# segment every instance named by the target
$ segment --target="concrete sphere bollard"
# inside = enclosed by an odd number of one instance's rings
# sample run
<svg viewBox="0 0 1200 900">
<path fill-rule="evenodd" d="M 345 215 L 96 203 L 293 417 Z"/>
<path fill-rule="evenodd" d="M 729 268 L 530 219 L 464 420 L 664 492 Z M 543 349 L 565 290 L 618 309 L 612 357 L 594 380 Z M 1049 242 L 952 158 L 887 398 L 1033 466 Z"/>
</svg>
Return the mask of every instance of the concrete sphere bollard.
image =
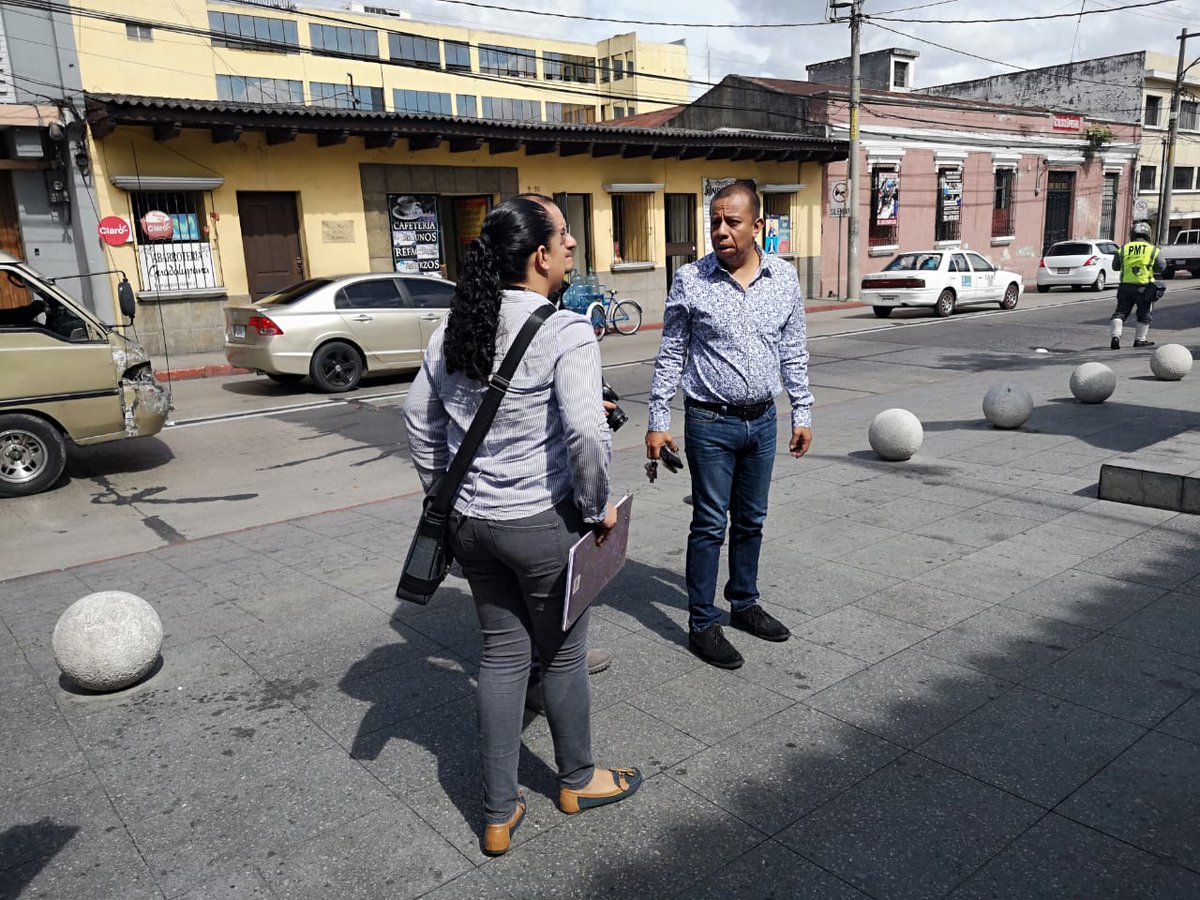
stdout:
<svg viewBox="0 0 1200 900">
<path fill-rule="evenodd" d="M 881 458 L 891 461 L 901 461 L 910 459 L 919 449 L 923 442 L 923 428 L 917 416 L 907 410 L 899 408 L 892 408 L 881 412 L 873 420 L 869 428 L 868 436 L 871 447 Z"/>
<path fill-rule="evenodd" d="M 1072 374 L 1070 380 L 1070 388 L 1073 395 L 1083 403 L 1094 404 L 1103 402 L 1112 395 L 1116 386 L 1116 376 L 1108 366 L 1097 362 L 1088 362 L 1077 367 Z"/>
<path fill-rule="evenodd" d="M 1150 363 L 1152 371 L 1157 379 L 1170 381 L 1179 380 L 1189 373 L 1193 364 L 1193 358 L 1189 349 L 1181 344 L 1171 343 L 1157 348 L 1153 354 Z"/>
<path fill-rule="evenodd" d="M 71 605 L 60 616 L 53 632 L 52 646 L 56 662 L 63 673 L 84 689 L 99 691 L 114 691 L 128 686 L 143 678 L 156 662 L 162 643 L 163 629 L 159 616 L 149 603 L 136 595 L 121 591 L 102 591 L 87 595 Z"/>
<path fill-rule="evenodd" d="M 1034 407 L 1034 402 L 1030 393 L 1016 383 L 1001 383 L 990 388 L 985 395 L 982 406 L 985 417 L 994 427 L 1004 429 L 1015 429 L 1023 425 L 1030 417 Z"/>
</svg>

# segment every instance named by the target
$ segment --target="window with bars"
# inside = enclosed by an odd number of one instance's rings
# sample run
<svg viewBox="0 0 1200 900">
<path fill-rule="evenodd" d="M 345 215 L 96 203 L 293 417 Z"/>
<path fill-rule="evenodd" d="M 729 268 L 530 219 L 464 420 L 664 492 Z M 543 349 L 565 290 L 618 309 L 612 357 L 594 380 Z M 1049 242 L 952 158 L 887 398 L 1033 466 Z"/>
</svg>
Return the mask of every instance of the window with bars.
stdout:
<svg viewBox="0 0 1200 900">
<path fill-rule="evenodd" d="M 997 168 L 994 173 L 994 195 L 991 236 L 995 238 L 1014 236 L 1014 220 L 1013 199 L 1015 179 L 1015 170 L 1011 168 Z"/>
<path fill-rule="evenodd" d="M 394 89 L 394 107 L 397 112 L 453 115 L 451 103 L 451 94 L 439 92 L 420 91 L 401 89 Z"/>
<path fill-rule="evenodd" d="M 349 84 L 309 82 L 310 102 L 315 106 L 373 111 L 385 111 L 383 87 L 354 86 L 352 90 Z"/>
<path fill-rule="evenodd" d="M 470 45 L 465 42 L 446 40 L 443 44 L 445 59 L 445 68 L 449 71 L 471 71 Z"/>
<path fill-rule="evenodd" d="M 217 248 L 209 241 L 205 195 L 199 192 L 157 191 L 135 191 L 129 193 L 130 210 L 134 226 L 134 241 L 137 254 L 141 291 L 180 291 L 217 288 L 222 286 Z M 152 239 L 147 236 L 143 220 L 149 212 L 154 220 L 157 212 L 165 214 L 171 220 L 172 232 L 170 238 Z"/>
<path fill-rule="evenodd" d="M 899 174 L 893 165 L 886 167 L 873 167 L 871 171 L 871 214 L 868 229 L 868 247 L 898 246 Z"/>
<path fill-rule="evenodd" d="M 303 83 L 297 80 L 221 75 L 216 76 L 218 99 L 233 102 L 264 104 L 286 104 L 303 105 L 305 101 L 304 96 Z"/>
<path fill-rule="evenodd" d="M 542 55 L 543 61 L 543 74 L 545 79 L 559 81 L 590 84 L 595 83 L 596 77 L 595 71 L 596 67 L 595 59 L 571 54 L 545 51 Z"/>
<path fill-rule="evenodd" d="M 371 58 L 379 58 L 378 35 L 377 31 L 315 24 L 310 24 L 310 42 L 313 50 Z"/>
<path fill-rule="evenodd" d="M 212 33 L 211 40 L 213 46 L 233 49 L 293 53 L 299 51 L 297 22 L 291 20 L 209 11 L 209 28 Z"/>
<path fill-rule="evenodd" d="M 1193 167 L 1182 166 L 1173 168 L 1172 187 L 1173 190 L 1192 190 L 1194 186 L 1195 170 Z"/>
<path fill-rule="evenodd" d="M 611 195 L 612 209 L 613 264 L 652 263 L 652 193 L 615 193 Z"/>
<path fill-rule="evenodd" d="M 482 117 L 486 119 L 492 119 L 514 121 L 542 121 L 541 101 L 508 98 L 490 97 L 481 97 L 482 105 Z"/>
<path fill-rule="evenodd" d="M 537 74 L 536 56 L 534 51 L 493 45 L 479 44 L 480 73 L 519 78 L 536 78 Z"/>
<path fill-rule="evenodd" d="M 411 65 L 427 68 L 441 68 L 440 44 L 439 40 L 415 35 L 388 32 L 389 56 L 392 60 L 401 61 Z"/>
<path fill-rule="evenodd" d="M 938 215 L 935 228 L 935 241 L 956 241 L 960 239 L 962 183 L 962 170 L 956 167 L 951 168 L 940 168 L 938 175 Z"/>
<path fill-rule="evenodd" d="M 1141 167 L 1139 174 L 1139 191 L 1152 191 L 1156 190 L 1157 178 L 1157 170 L 1156 166 L 1145 165 Z"/>
<path fill-rule="evenodd" d="M 1119 175 L 1115 173 L 1105 173 L 1102 198 L 1101 219 L 1099 237 L 1115 240 L 1117 200 L 1119 193 Z"/>
</svg>

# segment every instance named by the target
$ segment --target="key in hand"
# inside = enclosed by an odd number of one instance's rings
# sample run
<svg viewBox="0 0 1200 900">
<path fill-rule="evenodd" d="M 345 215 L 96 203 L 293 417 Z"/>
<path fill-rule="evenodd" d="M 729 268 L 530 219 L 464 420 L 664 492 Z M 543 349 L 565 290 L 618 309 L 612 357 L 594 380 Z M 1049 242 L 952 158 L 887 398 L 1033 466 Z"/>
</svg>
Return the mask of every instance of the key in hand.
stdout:
<svg viewBox="0 0 1200 900">
<path fill-rule="evenodd" d="M 657 461 L 651 460 L 645 464 L 645 470 L 648 481 L 652 484 L 656 481 L 658 474 L 658 466 Z"/>
</svg>

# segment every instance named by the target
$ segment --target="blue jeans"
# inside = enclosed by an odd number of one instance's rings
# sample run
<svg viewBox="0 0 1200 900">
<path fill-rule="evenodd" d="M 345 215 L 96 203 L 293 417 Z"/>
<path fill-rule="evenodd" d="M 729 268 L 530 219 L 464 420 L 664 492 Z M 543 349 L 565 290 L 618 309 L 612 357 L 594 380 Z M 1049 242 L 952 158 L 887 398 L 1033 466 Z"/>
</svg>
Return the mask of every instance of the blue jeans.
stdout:
<svg viewBox="0 0 1200 900">
<path fill-rule="evenodd" d="M 690 405 L 685 408 L 685 452 L 691 472 L 693 514 L 687 546 L 686 573 L 690 630 L 697 633 L 719 623 L 720 614 L 714 602 L 721 548 L 724 542 L 727 519 L 730 523 L 729 578 L 723 593 L 733 610 L 742 610 L 758 602 L 757 572 L 776 446 L 776 410 L 772 404 L 759 419 L 748 421 Z"/>
</svg>

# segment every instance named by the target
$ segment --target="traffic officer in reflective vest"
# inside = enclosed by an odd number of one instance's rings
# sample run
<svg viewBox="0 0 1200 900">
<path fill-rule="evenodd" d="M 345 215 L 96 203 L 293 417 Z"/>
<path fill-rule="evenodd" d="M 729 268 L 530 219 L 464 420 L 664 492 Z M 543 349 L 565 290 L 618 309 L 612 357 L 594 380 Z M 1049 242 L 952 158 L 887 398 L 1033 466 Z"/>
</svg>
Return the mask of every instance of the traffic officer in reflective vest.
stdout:
<svg viewBox="0 0 1200 900">
<path fill-rule="evenodd" d="M 1155 274 L 1163 271 L 1159 259 L 1159 249 L 1151 241 L 1151 230 L 1148 223 L 1141 221 L 1134 223 L 1131 229 L 1130 241 L 1124 245 L 1114 259 L 1113 268 L 1119 270 L 1121 274 L 1117 295 L 1117 305 L 1111 321 L 1111 349 L 1120 350 L 1123 325 L 1136 305 L 1137 312 L 1134 347 L 1146 347 L 1155 345 L 1147 337 L 1151 321 L 1151 308 L 1158 296 L 1158 287 L 1155 281 Z"/>
</svg>

